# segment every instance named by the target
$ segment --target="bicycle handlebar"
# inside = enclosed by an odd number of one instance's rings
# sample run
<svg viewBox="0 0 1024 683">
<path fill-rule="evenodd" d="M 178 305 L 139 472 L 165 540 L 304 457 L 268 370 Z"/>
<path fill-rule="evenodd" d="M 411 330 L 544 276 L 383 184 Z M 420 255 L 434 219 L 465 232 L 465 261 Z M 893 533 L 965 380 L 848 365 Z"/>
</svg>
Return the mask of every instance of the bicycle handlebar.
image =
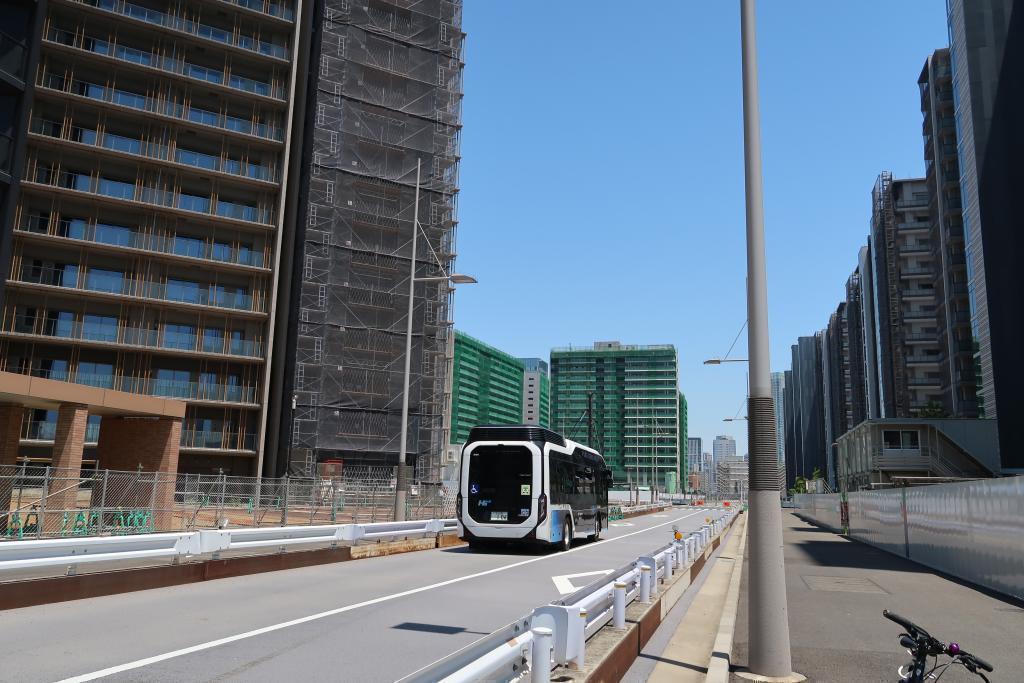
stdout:
<svg viewBox="0 0 1024 683">
<path fill-rule="evenodd" d="M 888 610 L 883 610 L 883 616 L 904 628 L 910 636 L 916 639 L 921 638 L 927 639 L 933 654 L 945 654 L 958 657 L 966 663 L 968 663 L 992 673 L 995 669 L 986 661 L 960 648 L 958 644 L 952 642 L 948 647 L 933 637 L 924 629 L 905 618 Z"/>
<path fill-rule="evenodd" d="M 958 654 L 961 659 L 966 659 L 981 668 L 989 672 L 993 672 L 994 670 L 992 666 L 984 660 L 966 651 L 960 650 Z"/>
<path fill-rule="evenodd" d="M 919 634 L 930 637 L 927 631 L 905 618 L 888 610 L 883 610 L 883 616 L 901 626 L 910 633 L 911 636 L 915 636 Z"/>
</svg>

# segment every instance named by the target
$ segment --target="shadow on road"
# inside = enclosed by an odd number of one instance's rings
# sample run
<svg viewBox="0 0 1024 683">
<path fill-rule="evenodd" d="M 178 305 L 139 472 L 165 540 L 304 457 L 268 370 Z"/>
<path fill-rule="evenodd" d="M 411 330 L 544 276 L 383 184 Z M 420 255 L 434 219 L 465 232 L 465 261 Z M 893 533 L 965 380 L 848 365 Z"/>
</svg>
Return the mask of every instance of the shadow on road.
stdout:
<svg viewBox="0 0 1024 683">
<path fill-rule="evenodd" d="M 489 632 L 474 631 L 468 630 L 464 627 L 460 627 L 416 622 L 404 622 L 390 627 L 397 630 L 405 630 L 418 632 L 433 633 L 444 635 L 468 634 L 489 635 Z"/>
</svg>

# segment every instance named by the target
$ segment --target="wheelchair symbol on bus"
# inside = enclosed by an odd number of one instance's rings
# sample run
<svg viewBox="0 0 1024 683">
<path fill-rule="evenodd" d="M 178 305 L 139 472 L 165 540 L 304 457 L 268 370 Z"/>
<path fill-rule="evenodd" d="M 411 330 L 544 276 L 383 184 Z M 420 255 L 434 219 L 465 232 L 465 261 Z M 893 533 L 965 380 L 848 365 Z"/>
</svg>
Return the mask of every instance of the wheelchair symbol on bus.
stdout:
<svg viewBox="0 0 1024 683">
<path fill-rule="evenodd" d="M 479 484 L 475 483 L 471 483 L 469 489 L 470 494 L 477 494 L 481 491 L 480 490 Z"/>
</svg>

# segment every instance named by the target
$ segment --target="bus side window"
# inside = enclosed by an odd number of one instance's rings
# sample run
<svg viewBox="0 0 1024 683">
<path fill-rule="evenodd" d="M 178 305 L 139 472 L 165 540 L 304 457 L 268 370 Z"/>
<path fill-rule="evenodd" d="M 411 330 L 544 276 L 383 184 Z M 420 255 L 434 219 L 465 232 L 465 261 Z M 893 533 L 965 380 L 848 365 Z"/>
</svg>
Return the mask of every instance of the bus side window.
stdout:
<svg viewBox="0 0 1024 683">
<path fill-rule="evenodd" d="M 569 503 L 569 496 L 574 495 L 574 475 L 572 463 L 563 457 L 556 457 L 553 453 L 550 459 L 551 479 L 552 503 Z"/>
</svg>

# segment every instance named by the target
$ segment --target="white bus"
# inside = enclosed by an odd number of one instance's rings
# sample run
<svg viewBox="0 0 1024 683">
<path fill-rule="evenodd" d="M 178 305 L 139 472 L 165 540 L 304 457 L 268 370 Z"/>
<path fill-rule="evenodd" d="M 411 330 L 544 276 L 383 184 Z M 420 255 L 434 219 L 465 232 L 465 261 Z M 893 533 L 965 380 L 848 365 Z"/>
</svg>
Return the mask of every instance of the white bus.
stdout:
<svg viewBox="0 0 1024 683">
<path fill-rule="evenodd" d="M 597 539 L 608 524 L 608 491 L 612 475 L 600 453 L 544 428 L 529 425 L 507 426 L 475 426 L 462 451 L 457 509 L 460 537 L 474 547 L 499 542 L 548 545 L 568 550 L 574 539 Z"/>
</svg>

